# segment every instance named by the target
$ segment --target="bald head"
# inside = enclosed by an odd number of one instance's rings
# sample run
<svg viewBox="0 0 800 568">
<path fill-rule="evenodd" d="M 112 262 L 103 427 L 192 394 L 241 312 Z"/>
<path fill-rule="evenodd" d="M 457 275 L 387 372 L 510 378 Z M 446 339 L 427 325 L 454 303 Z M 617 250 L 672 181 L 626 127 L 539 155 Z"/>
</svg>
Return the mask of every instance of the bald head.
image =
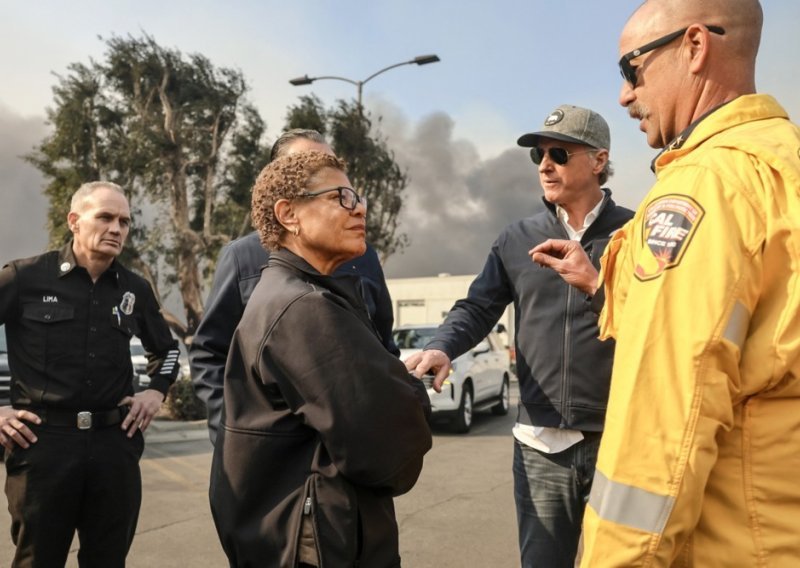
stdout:
<svg viewBox="0 0 800 568">
<path fill-rule="evenodd" d="M 648 32 L 654 38 L 694 24 L 715 25 L 725 29 L 726 57 L 752 62 L 753 67 L 759 47 L 763 20 L 763 13 L 759 0 L 646 0 L 630 18 L 626 27 L 633 26 L 641 31 Z"/>
</svg>

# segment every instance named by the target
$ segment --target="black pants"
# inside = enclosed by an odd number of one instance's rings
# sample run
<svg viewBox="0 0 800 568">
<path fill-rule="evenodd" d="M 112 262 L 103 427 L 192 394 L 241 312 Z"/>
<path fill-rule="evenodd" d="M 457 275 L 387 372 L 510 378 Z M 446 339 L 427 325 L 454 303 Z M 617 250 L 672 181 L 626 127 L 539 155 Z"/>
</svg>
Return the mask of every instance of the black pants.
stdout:
<svg viewBox="0 0 800 568">
<path fill-rule="evenodd" d="M 32 425 L 39 440 L 27 449 L 17 447 L 6 455 L 6 493 L 12 520 L 11 533 L 16 549 L 13 568 L 64 567 L 76 529 L 80 540 L 78 559 L 80 567 L 116 568 L 125 566 L 125 559 L 134 536 L 141 500 L 141 478 L 139 464 L 145 441 L 139 431 L 130 440 L 118 425 L 96 430 L 81 431 L 76 428 L 41 425 Z"/>
</svg>

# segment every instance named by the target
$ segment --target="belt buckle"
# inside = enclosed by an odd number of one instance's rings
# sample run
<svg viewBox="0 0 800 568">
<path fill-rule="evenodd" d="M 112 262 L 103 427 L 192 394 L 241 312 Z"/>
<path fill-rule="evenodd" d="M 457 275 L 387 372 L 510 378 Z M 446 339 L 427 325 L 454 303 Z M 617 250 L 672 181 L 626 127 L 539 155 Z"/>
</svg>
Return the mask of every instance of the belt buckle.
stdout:
<svg viewBox="0 0 800 568">
<path fill-rule="evenodd" d="M 77 417 L 77 425 L 78 429 L 82 430 L 86 430 L 91 429 L 92 425 L 92 413 L 88 411 L 84 411 L 82 412 L 78 412 Z"/>
</svg>

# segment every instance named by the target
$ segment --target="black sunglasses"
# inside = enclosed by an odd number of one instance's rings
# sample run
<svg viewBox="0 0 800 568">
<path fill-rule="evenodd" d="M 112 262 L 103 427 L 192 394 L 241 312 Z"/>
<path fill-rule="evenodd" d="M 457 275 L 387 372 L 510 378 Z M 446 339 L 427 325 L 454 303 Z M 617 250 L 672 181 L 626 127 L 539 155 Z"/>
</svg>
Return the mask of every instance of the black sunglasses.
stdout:
<svg viewBox="0 0 800 568">
<path fill-rule="evenodd" d="M 540 165 L 541 164 L 546 153 L 555 164 L 563 166 L 569 161 L 569 157 L 572 156 L 597 151 L 595 150 L 589 150 L 574 152 L 568 152 L 566 149 L 558 147 L 551 147 L 546 150 L 539 147 L 532 147 L 530 151 L 530 156 L 535 165 Z"/>
<path fill-rule="evenodd" d="M 646 53 L 668 44 L 684 34 L 689 28 L 687 27 L 666 35 L 625 54 L 620 58 L 619 63 L 620 72 L 622 76 L 632 87 L 636 87 L 637 79 L 636 66 L 632 65 L 630 61 Z M 726 31 L 722 27 L 711 25 L 704 26 L 711 32 L 720 35 L 724 35 Z"/>
<path fill-rule="evenodd" d="M 335 187 L 337 188 L 326 189 L 311 193 L 307 192 L 299 195 L 299 197 L 306 198 L 312 198 L 324 194 L 332 192 L 338 192 L 339 202 L 340 206 L 345 209 L 351 211 L 355 210 L 358 204 L 362 203 L 366 209 L 367 204 L 367 200 L 365 196 L 358 195 L 356 191 L 348 187 Z"/>
</svg>

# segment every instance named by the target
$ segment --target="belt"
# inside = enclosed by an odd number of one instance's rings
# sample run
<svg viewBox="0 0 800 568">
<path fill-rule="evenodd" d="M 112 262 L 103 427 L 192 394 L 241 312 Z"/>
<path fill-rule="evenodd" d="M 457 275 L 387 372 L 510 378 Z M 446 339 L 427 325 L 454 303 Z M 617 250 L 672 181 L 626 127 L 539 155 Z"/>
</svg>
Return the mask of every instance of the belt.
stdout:
<svg viewBox="0 0 800 568">
<path fill-rule="evenodd" d="M 63 427 L 74 427 L 81 430 L 85 430 L 103 428 L 120 424 L 130 409 L 126 406 L 120 406 L 111 410 L 91 411 L 76 411 L 48 408 L 28 408 L 42 419 L 42 424 Z"/>
</svg>

